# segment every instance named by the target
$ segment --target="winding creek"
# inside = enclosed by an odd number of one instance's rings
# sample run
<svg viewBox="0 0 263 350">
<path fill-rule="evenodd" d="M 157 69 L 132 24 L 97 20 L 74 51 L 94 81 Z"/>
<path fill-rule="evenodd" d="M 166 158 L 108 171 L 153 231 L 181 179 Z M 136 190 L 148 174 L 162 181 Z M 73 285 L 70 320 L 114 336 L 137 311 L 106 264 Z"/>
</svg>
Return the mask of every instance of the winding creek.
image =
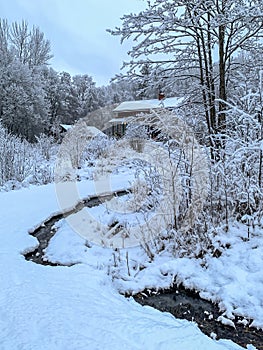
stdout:
<svg viewBox="0 0 263 350">
<path fill-rule="evenodd" d="M 221 324 L 217 319 L 221 314 L 217 305 L 201 298 L 197 292 L 185 289 L 183 286 L 174 286 L 160 293 L 156 293 L 153 291 L 144 291 L 134 296 L 135 300 L 142 305 L 149 305 L 161 311 L 169 312 L 177 318 L 185 319 L 196 322 L 202 332 L 209 336 L 213 335 L 215 339 L 231 339 L 236 343 L 246 348 L 247 344 L 252 344 L 259 350 L 263 350 L 263 332 L 254 328 L 242 325 L 242 319 L 238 317 L 234 320 L 235 328 Z M 58 266 L 60 264 L 55 264 L 44 259 L 44 250 L 48 245 L 50 240 L 56 232 L 54 226 L 60 219 L 65 218 L 70 215 L 76 213 L 85 207 L 93 207 L 98 205 L 111 199 L 115 196 L 122 196 L 127 194 L 127 191 L 120 191 L 110 195 L 90 197 L 79 202 L 74 209 L 68 211 L 62 214 L 57 214 L 45 221 L 30 234 L 38 239 L 39 243 L 38 247 L 34 250 L 25 254 L 25 259 L 38 264 L 54 266 Z"/>
</svg>

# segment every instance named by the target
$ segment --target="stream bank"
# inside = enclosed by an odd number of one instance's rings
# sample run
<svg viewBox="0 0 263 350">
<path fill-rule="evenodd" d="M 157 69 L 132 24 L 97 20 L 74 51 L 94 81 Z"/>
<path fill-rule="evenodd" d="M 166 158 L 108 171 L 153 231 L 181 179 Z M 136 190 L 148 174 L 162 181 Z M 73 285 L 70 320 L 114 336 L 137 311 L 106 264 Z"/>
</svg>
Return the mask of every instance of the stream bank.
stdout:
<svg viewBox="0 0 263 350">
<path fill-rule="evenodd" d="M 135 300 L 142 305 L 146 305 L 151 306 L 161 311 L 169 312 L 178 318 L 196 322 L 203 333 L 209 336 L 212 336 L 217 339 L 229 339 L 246 348 L 247 344 L 252 344 L 259 350 L 263 350 L 263 331 L 241 324 L 242 318 L 237 318 L 233 320 L 235 324 L 235 328 L 230 326 L 224 325 L 216 319 L 222 315 L 217 305 L 201 298 L 197 292 L 185 289 L 183 286 L 174 286 L 160 293 L 145 291 L 134 296 Z M 87 198 L 78 203 L 74 208 L 64 213 L 57 214 L 46 220 L 32 232 L 30 234 L 38 239 L 39 243 L 38 247 L 34 250 L 25 254 L 25 259 L 38 264 L 53 266 L 58 266 L 62 264 L 55 264 L 45 259 L 45 252 L 50 240 L 56 234 L 55 224 L 60 220 L 72 214 L 76 213 L 85 207 L 93 207 L 113 198 L 115 196 L 121 196 L 126 195 L 129 191 L 120 191 L 113 194 L 102 196 L 96 196 Z"/>
<path fill-rule="evenodd" d="M 56 231 L 55 224 L 60 220 L 78 212 L 85 207 L 90 208 L 97 206 L 115 197 L 120 197 L 128 194 L 130 190 L 123 190 L 110 194 L 97 196 L 92 196 L 84 199 L 79 202 L 74 208 L 67 211 L 63 213 L 56 214 L 50 218 L 46 220 L 29 234 L 38 239 L 39 244 L 38 247 L 34 250 L 25 254 L 24 255 L 25 259 L 33 262 L 39 264 L 53 266 L 58 266 L 63 264 L 53 263 L 49 261 L 44 258 L 45 254 L 45 250 L 47 247 L 51 238 L 55 235 Z"/>
<path fill-rule="evenodd" d="M 223 324 L 216 319 L 222 315 L 217 305 L 209 301 L 202 299 L 196 291 L 189 290 L 180 285 L 178 286 L 174 285 L 171 288 L 160 293 L 146 291 L 139 293 L 134 296 L 135 300 L 142 305 L 147 305 L 155 308 L 161 311 L 171 313 L 177 318 L 195 322 L 203 333 L 216 339 L 229 339 L 238 344 L 246 348 L 247 344 L 251 344 L 259 350 L 263 350 L 263 332 L 254 328 L 242 325 L 243 318 L 237 317 L 233 320 L 235 327 Z M 248 324 L 251 323 L 248 319 Z"/>
</svg>

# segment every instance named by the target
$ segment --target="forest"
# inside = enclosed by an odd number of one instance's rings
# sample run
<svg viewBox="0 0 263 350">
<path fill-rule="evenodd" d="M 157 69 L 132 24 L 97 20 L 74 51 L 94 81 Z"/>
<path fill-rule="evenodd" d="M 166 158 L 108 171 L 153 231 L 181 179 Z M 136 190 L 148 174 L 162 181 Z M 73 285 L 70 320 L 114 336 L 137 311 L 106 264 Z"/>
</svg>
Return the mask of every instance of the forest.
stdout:
<svg viewBox="0 0 263 350">
<path fill-rule="evenodd" d="M 52 56 L 50 43 L 38 27 L 29 28 L 28 23 L 24 21 L 11 23 L 1 18 L 0 23 L 0 187 L 9 182 L 22 182 L 26 179 L 34 183 L 48 183 L 53 177 L 52 172 L 47 165 L 42 172 L 44 161 L 49 160 L 51 152 L 55 153 L 55 144 L 59 141 L 60 123 L 72 125 L 81 118 L 86 117 L 91 113 L 104 106 L 135 98 L 136 92 L 126 81 L 120 82 L 113 82 L 108 86 L 97 87 L 92 77 L 87 74 L 72 76 L 66 72 L 57 72 L 50 66 L 49 61 Z M 90 116 L 91 125 L 97 124 L 96 113 Z M 106 120 L 102 120 L 100 126 L 101 128 Z"/>
</svg>

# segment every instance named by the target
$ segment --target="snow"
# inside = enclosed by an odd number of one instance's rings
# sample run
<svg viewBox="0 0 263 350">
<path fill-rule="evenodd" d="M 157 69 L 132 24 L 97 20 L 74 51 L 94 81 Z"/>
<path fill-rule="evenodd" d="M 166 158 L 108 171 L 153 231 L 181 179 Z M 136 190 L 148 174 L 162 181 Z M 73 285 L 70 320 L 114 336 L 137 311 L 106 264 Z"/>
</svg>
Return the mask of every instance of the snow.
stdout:
<svg viewBox="0 0 263 350">
<path fill-rule="evenodd" d="M 73 126 L 73 125 L 64 124 L 60 124 L 61 127 L 66 131 L 70 130 Z"/>
<path fill-rule="evenodd" d="M 105 136 L 105 135 L 102 131 L 97 128 L 93 126 L 87 126 L 86 128 L 86 132 L 89 136 L 90 134 L 90 137 L 94 137 L 99 135 L 100 136 Z"/>
<path fill-rule="evenodd" d="M 59 249 L 64 249 L 64 260 L 71 260 L 75 253 L 78 257 L 78 264 L 69 267 L 65 266 L 54 267 L 39 265 L 25 260 L 21 253 L 37 247 L 37 240 L 27 233 L 46 219 L 60 210 L 56 196 L 55 185 L 41 186 L 0 194 L 1 221 L 0 226 L 0 263 L 3 268 L 0 271 L 1 288 L 0 293 L 0 350 L 47 350 L 127 349 L 136 350 L 146 349 L 215 350 L 236 350 L 241 348 L 230 341 L 222 340 L 216 341 L 202 334 L 194 323 L 176 319 L 168 313 L 162 313 L 150 307 L 142 307 L 131 298 L 127 299 L 119 294 L 106 271 L 105 264 L 113 252 L 109 249 L 95 246 L 88 248 L 85 241 L 73 232 L 65 220 L 59 223 L 60 228 L 53 242 L 61 235 L 67 234 L 68 240 L 60 241 L 60 246 L 53 245 L 55 255 L 59 253 Z M 80 188 L 81 196 L 92 195 L 92 183 L 84 183 Z"/>
<path fill-rule="evenodd" d="M 261 229 L 256 229 L 250 240 L 246 242 L 246 226 L 237 224 L 231 227 L 229 233 L 222 235 L 218 234 L 217 238 L 223 243 L 229 243 L 231 247 L 222 251 L 222 255 L 218 258 L 208 255 L 204 259 L 195 259 L 185 258 L 177 259 L 173 258 L 171 254 L 165 252 L 154 259 L 154 261 L 136 275 L 133 279 L 128 281 L 118 280 L 118 287 L 123 293 L 129 291 L 137 292 L 146 288 L 168 288 L 171 283 L 175 280 L 188 288 L 200 291 L 200 296 L 208 300 L 219 303 L 219 306 L 223 313 L 224 318 L 219 320 L 225 321 L 225 318 L 232 319 L 237 315 L 253 320 L 250 325 L 259 328 L 263 329 L 263 276 L 262 272 L 263 260 L 262 248 L 263 242 L 263 234 Z"/>
<path fill-rule="evenodd" d="M 173 97 L 169 97 L 171 98 L 166 98 L 162 100 L 154 99 L 148 100 L 128 101 L 123 102 L 112 111 L 116 112 L 143 110 L 146 110 L 160 108 L 171 108 L 178 107 L 182 102 L 185 98 Z"/>
<path fill-rule="evenodd" d="M 225 325 L 235 328 L 235 326 L 234 322 L 225 317 L 221 315 L 221 316 L 218 317 L 217 320 L 218 321 Z"/>
<path fill-rule="evenodd" d="M 114 118 L 110 120 L 109 119 L 108 123 L 114 123 L 112 124 L 117 123 L 127 123 L 129 119 L 130 118 Z"/>
<path fill-rule="evenodd" d="M 251 237 L 247 241 L 247 229 L 245 225 L 234 223 L 227 234 L 220 229 L 214 239 L 213 246 L 229 246 L 229 248 L 221 249 L 222 254 L 219 258 L 208 255 L 203 259 L 182 258 L 178 259 L 167 249 L 157 256 L 149 264 L 148 257 L 139 249 L 129 249 L 129 255 L 130 263 L 134 271 L 131 276 L 127 274 L 125 251 L 122 255 L 121 261 L 115 272 L 117 276 L 115 283 L 116 288 L 122 293 L 135 293 L 148 288 L 168 288 L 175 280 L 188 288 L 198 290 L 203 298 L 218 303 L 223 314 L 219 321 L 230 325 L 235 315 L 245 318 L 242 322 L 258 328 L 263 328 L 263 278 L 261 268 L 263 264 L 263 256 L 262 252 L 263 236 L 261 228 L 257 228 L 250 233 Z M 74 244 L 73 241 L 66 247 L 67 235 L 74 241 L 74 233 L 67 227 L 67 223 L 61 223 L 61 227 L 47 249 L 47 256 L 54 262 L 63 262 L 69 264 L 76 261 L 86 262 L 87 256 L 92 256 L 92 249 L 80 259 L 81 250 L 73 252 L 71 248 Z M 94 218 L 98 214 L 98 220 L 108 224 L 112 217 L 102 206 L 92 209 Z M 120 217 L 116 212 L 114 218 L 120 221 Z M 64 241 L 64 250 L 60 250 Z M 108 259 L 103 265 L 109 265 Z M 71 249 L 70 258 L 67 252 Z M 92 232 L 96 231 L 95 227 Z"/>
</svg>

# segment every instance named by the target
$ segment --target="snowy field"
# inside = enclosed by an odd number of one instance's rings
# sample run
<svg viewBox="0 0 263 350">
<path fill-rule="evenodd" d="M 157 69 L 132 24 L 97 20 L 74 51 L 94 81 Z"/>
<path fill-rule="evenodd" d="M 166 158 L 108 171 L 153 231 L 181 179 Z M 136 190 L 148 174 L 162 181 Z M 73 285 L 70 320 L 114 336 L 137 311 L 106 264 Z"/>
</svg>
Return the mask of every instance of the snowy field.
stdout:
<svg viewBox="0 0 263 350">
<path fill-rule="evenodd" d="M 262 252 L 262 232 L 257 232 L 250 242 L 245 244 L 240 237 L 245 233 L 238 227 L 232 229 L 228 237 L 220 237 L 233 245 L 231 249 L 225 251 L 219 259 L 207 259 L 205 268 L 201 268 L 200 262 L 189 259 L 173 259 L 168 253 L 161 256 L 139 273 L 125 271 L 121 264 L 112 271 L 113 253 L 111 249 L 94 246 L 87 247 L 85 240 L 75 233 L 64 219 L 60 221 L 57 233 L 50 242 L 46 255 L 50 260 L 76 264 L 70 267 L 64 266 L 55 267 L 39 265 L 25 260 L 22 254 L 36 247 L 39 242 L 27 232 L 59 210 L 54 185 L 46 185 L 0 194 L 1 221 L 0 226 L 0 279 L 1 283 L 0 296 L 0 350 L 7 350 L 81 350 L 110 349 L 152 350 L 157 349 L 198 350 L 241 349 L 241 347 L 228 340 L 214 340 L 201 333 L 196 324 L 182 320 L 178 320 L 168 313 L 162 313 L 152 308 L 139 305 L 132 298 L 126 299 L 118 291 L 137 291 L 147 287 L 167 287 L 175 275 L 188 286 L 202 290 L 205 297 L 219 301 L 226 312 L 225 317 L 231 320 L 232 312 L 253 318 L 254 325 L 263 326 L 262 308 L 263 279 L 260 269 L 263 263 Z M 143 254 L 139 248 L 132 248 L 129 252 L 131 262 L 136 259 L 145 263 Z M 85 182 L 80 189 L 80 194 L 84 197 L 94 192 L 93 184 Z M 131 271 L 136 271 L 136 266 L 131 263 Z M 255 349 L 250 344 L 247 349 Z M 116 272 L 116 278 L 111 277 Z"/>
</svg>

